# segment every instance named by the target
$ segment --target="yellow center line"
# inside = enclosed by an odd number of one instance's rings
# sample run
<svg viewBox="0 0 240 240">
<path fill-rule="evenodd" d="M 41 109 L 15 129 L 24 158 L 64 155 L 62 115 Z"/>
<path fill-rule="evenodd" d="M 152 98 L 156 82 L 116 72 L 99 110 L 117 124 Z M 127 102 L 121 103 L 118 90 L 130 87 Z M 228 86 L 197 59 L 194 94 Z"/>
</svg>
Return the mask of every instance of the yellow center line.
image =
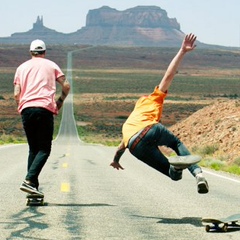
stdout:
<svg viewBox="0 0 240 240">
<path fill-rule="evenodd" d="M 68 183 L 61 183 L 61 192 L 69 192 L 70 190 L 70 184 Z"/>
<path fill-rule="evenodd" d="M 66 183 L 62 182 L 64 183 L 61 183 L 61 192 L 70 192 L 70 184 L 65 182 Z M 62 164 L 63 169 L 64 168 L 68 168 L 69 164 L 68 166 L 68 162 L 67 164 L 66 162 Z M 67 157 L 67 154 L 66 155 Z"/>
<path fill-rule="evenodd" d="M 63 163 L 62 166 L 63 168 L 67 168 L 68 167 L 68 163 Z"/>
</svg>

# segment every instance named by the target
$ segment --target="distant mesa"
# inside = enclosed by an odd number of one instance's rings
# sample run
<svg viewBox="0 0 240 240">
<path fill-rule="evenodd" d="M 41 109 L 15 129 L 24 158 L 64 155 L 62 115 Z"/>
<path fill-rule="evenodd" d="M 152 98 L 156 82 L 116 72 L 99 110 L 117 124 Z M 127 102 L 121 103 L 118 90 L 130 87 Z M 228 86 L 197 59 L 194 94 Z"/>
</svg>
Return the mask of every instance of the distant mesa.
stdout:
<svg viewBox="0 0 240 240">
<path fill-rule="evenodd" d="M 33 23 L 33 28 L 26 32 L 13 33 L 10 38 L 0 38 L 0 43 L 17 44 L 30 44 L 31 41 L 35 39 L 41 39 L 45 41 L 49 44 L 52 43 L 57 44 L 64 43 L 64 38 L 68 35 L 63 33 L 58 32 L 55 30 L 45 27 L 43 23 L 43 19 L 42 15 L 41 17 L 38 16 L 36 21 L 37 22 Z"/>
<path fill-rule="evenodd" d="M 48 44 L 64 44 L 68 45 L 77 44 L 100 45 L 125 46 L 146 46 L 179 47 L 182 41 L 184 34 L 181 30 L 180 25 L 175 18 L 169 18 L 166 11 L 156 6 L 139 6 L 122 11 L 111 8 L 107 6 L 103 6 L 103 7 L 89 11 L 86 17 L 86 26 L 72 33 L 65 34 L 49 28 L 45 27 L 43 21 L 43 17 L 38 16 L 36 21 L 33 25 L 33 28 L 26 32 L 22 32 L 14 33 L 9 37 L 0 38 L 0 44 L 28 44 L 33 40 L 37 38 L 44 40 Z"/>
<path fill-rule="evenodd" d="M 104 5 L 101 9 L 90 10 L 88 14 L 86 23 L 87 27 L 101 26 L 102 27 L 120 27 L 129 28 L 127 27 L 134 28 L 138 27 L 141 28 L 163 28 L 176 29 L 180 31 L 180 25 L 175 18 L 173 19 L 168 18 L 167 12 L 159 7 L 151 6 L 146 7 L 144 6 L 140 6 L 123 11 L 119 11 L 115 9 L 110 8 Z"/>
<path fill-rule="evenodd" d="M 121 11 L 104 6 L 102 8 L 88 11 L 86 22 L 86 26 L 75 33 L 86 43 L 91 40 L 91 44 L 112 45 L 142 46 L 179 46 L 179 42 L 182 41 L 183 32 L 180 29 L 180 25 L 175 18 L 173 19 L 167 17 L 167 12 L 159 7 L 153 6 L 140 6 Z"/>
</svg>

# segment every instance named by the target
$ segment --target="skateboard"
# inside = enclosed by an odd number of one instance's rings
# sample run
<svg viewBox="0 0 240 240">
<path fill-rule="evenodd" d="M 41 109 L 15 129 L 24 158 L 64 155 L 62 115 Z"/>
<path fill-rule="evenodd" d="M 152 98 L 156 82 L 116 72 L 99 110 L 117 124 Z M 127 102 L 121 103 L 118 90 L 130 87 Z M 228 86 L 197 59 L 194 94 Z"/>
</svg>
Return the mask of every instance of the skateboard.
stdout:
<svg viewBox="0 0 240 240">
<path fill-rule="evenodd" d="M 44 206 L 44 196 L 39 194 L 29 194 L 25 197 L 27 198 L 26 203 L 27 206 Z"/>
<path fill-rule="evenodd" d="M 187 168 L 193 164 L 195 164 L 201 161 L 201 156 L 197 155 L 187 155 L 185 156 L 173 156 L 168 158 L 169 163 L 175 167 L 177 167 L 183 169 Z"/>
<path fill-rule="evenodd" d="M 212 218 L 202 218 L 202 223 L 208 223 L 212 224 L 213 225 L 209 225 L 207 224 L 205 227 L 206 232 L 208 232 L 211 230 L 218 231 L 227 232 L 229 226 L 232 227 L 236 227 L 240 229 L 240 224 L 238 224 L 236 223 L 240 221 L 240 214 L 236 214 L 229 216 L 230 217 L 216 219 Z"/>
</svg>

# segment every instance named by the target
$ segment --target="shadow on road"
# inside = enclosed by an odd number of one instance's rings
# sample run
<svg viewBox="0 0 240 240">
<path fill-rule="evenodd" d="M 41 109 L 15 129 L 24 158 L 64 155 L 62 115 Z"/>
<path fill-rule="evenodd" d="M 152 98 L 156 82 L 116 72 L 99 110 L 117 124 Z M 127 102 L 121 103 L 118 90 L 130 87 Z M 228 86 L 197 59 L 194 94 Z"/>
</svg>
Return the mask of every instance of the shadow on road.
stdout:
<svg viewBox="0 0 240 240">
<path fill-rule="evenodd" d="M 101 203 L 96 203 L 88 204 L 84 204 L 68 203 L 63 203 L 65 204 L 59 203 L 45 203 L 45 206 L 52 207 L 52 206 L 56 207 L 54 206 L 65 207 L 101 207 L 116 206 L 114 205 L 107 204 Z"/>
<path fill-rule="evenodd" d="M 10 221 L 6 224 L 6 222 L 3 222 L 7 225 L 3 228 L 11 230 L 11 233 L 8 239 L 13 239 L 17 238 L 26 239 L 26 235 L 25 234 L 31 231 L 40 231 L 44 229 L 46 229 L 50 226 L 47 224 L 42 222 L 42 218 L 43 218 L 45 214 L 38 211 L 38 207 L 28 207 L 30 208 L 26 208 L 18 213 L 12 215 L 11 219 L 14 219 L 14 221 Z M 31 238 L 34 239 L 36 238 Z"/>
<path fill-rule="evenodd" d="M 204 227 L 204 226 L 201 221 L 201 218 L 197 217 L 193 217 L 175 218 L 166 218 L 156 217 L 146 216 L 136 215 L 132 215 L 133 217 L 144 218 L 152 219 L 156 219 L 158 220 L 157 223 L 164 224 L 190 224 L 196 227 Z M 227 232 L 231 232 L 240 231 L 240 227 L 238 226 L 229 226 Z M 212 230 L 208 233 L 225 233 L 222 231 Z"/>
<path fill-rule="evenodd" d="M 165 224 L 189 224 L 193 225 L 197 227 L 201 227 L 203 226 L 201 222 L 201 218 L 197 217 L 192 217 L 176 218 L 167 218 L 155 217 L 147 216 L 133 215 L 136 216 L 134 217 L 145 218 L 155 219 L 160 220 L 156 222 L 158 223 Z"/>
</svg>

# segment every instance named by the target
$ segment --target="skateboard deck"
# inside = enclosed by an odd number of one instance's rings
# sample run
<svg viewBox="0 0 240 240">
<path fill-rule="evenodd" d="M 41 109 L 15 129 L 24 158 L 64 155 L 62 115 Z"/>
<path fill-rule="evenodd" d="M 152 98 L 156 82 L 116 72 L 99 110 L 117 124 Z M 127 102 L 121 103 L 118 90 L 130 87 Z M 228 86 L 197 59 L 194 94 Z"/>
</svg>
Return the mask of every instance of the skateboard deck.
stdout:
<svg viewBox="0 0 240 240">
<path fill-rule="evenodd" d="M 44 206 L 44 196 L 39 194 L 29 194 L 25 197 L 27 198 L 26 203 L 27 206 Z"/>
<path fill-rule="evenodd" d="M 201 161 L 201 156 L 197 155 L 188 155 L 184 156 L 173 156 L 168 158 L 169 163 L 173 166 L 176 167 L 183 169 L 188 168 L 188 167 Z"/>
<path fill-rule="evenodd" d="M 229 216 L 230 217 L 216 219 L 212 218 L 202 218 L 202 223 L 210 223 L 206 225 L 205 224 L 205 228 L 206 232 L 208 232 L 212 230 L 216 231 L 220 231 L 227 232 L 229 226 L 232 227 L 236 227 L 240 229 L 240 224 L 236 223 L 239 222 L 240 222 L 240 214 L 236 214 Z M 212 225 L 209 225 L 210 224 Z"/>
</svg>

